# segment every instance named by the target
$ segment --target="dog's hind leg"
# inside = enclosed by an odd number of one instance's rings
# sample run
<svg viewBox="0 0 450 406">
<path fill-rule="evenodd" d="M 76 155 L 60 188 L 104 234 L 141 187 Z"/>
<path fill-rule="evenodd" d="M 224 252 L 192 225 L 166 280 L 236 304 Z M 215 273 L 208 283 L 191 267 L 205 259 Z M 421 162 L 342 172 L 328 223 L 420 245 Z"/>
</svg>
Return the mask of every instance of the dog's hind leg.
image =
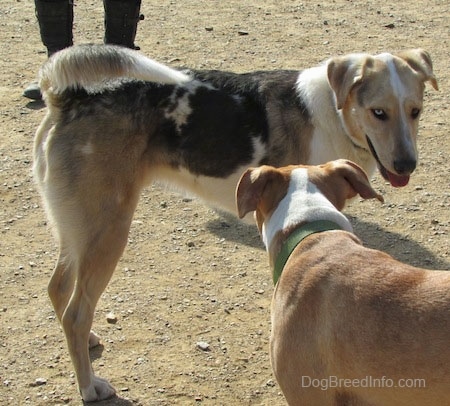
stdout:
<svg viewBox="0 0 450 406">
<path fill-rule="evenodd" d="M 48 293 L 57 316 L 60 322 L 61 322 L 64 311 L 73 292 L 75 276 L 75 271 L 74 266 L 72 266 L 65 260 L 62 252 L 60 252 L 58 260 L 48 286 Z"/>
<path fill-rule="evenodd" d="M 57 316 L 60 322 L 61 322 L 63 314 L 66 308 L 74 289 L 75 275 L 76 271 L 75 267 L 65 260 L 63 253 L 61 251 L 59 257 L 48 287 L 48 293 Z M 100 344 L 100 338 L 92 329 L 89 336 L 89 348 L 92 348 Z"/>
<path fill-rule="evenodd" d="M 76 373 L 79 387 L 82 397 L 86 401 L 95 401 L 109 398 L 114 395 L 115 390 L 107 381 L 95 375 L 92 369 L 89 356 L 89 346 L 98 338 L 91 330 L 96 304 L 109 281 L 126 244 L 130 225 L 137 199 L 136 195 L 125 204 L 105 204 L 108 198 L 104 197 L 101 205 L 105 210 L 95 218 L 82 212 L 77 218 L 81 219 L 90 217 L 91 221 L 76 229 L 90 231 L 70 234 L 71 243 L 67 244 L 63 234 L 61 240 L 61 254 L 53 276 L 50 282 L 49 291 L 53 304 L 62 324 L 67 341 L 69 351 Z"/>
<path fill-rule="evenodd" d="M 65 123 L 55 111 L 53 120 L 49 114 L 37 132 L 34 151 L 34 173 L 43 198 L 48 216 L 54 228 L 60 247 L 60 255 L 48 288 L 50 297 L 65 334 L 70 355 L 73 363 L 83 401 L 98 401 L 114 396 L 114 388 L 105 380 L 96 376 L 92 369 L 89 354 L 89 346 L 98 343 L 98 338 L 91 330 L 96 304 L 109 281 L 125 247 L 132 218 L 145 177 L 142 157 L 147 145 L 147 139 L 139 136 L 127 120 L 116 120 L 113 127 L 108 128 L 108 119 L 100 123 L 101 114 L 91 121 L 90 117 Z"/>
<path fill-rule="evenodd" d="M 127 172 L 125 160 L 116 160 L 111 171 L 103 171 L 94 160 L 77 167 L 77 176 L 72 176 L 75 170 L 73 165 L 66 167 L 68 160 L 59 159 L 58 152 L 51 143 L 46 155 L 47 161 L 38 162 L 38 177 L 49 216 L 54 226 L 60 245 L 60 255 L 48 288 L 50 297 L 65 334 L 69 351 L 75 370 L 81 395 L 84 401 L 94 401 L 106 399 L 116 394 L 114 388 L 105 380 L 95 375 L 92 369 L 88 347 L 98 343 L 98 338 L 91 330 L 96 305 L 111 277 L 125 247 L 132 218 L 138 199 L 141 187 L 135 180 L 135 165 Z M 42 154 L 38 159 L 44 159 Z"/>
<path fill-rule="evenodd" d="M 116 392 L 108 382 L 95 376 L 90 365 L 89 352 L 89 339 L 94 337 L 90 333 L 96 304 L 98 300 L 108 283 L 127 241 L 129 222 L 122 224 L 113 221 L 109 224 L 104 224 L 104 227 L 95 238 L 95 242 L 89 245 L 80 259 L 78 266 L 75 286 L 61 320 L 67 340 L 70 354 L 76 371 L 80 390 L 84 400 L 89 401 L 105 399 L 111 396 Z"/>
</svg>

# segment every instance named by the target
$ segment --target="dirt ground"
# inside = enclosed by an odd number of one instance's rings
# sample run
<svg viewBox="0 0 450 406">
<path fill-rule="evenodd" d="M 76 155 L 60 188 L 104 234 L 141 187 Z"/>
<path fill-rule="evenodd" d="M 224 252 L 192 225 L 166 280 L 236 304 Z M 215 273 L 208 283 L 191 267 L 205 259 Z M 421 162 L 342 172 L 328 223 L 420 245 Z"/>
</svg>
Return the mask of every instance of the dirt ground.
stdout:
<svg viewBox="0 0 450 406">
<path fill-rule="evenodd" d="M 118 391 L 118 398 L 100 404 L 115 405 L 281 405 L 285 403 L 271 371 L 268 354 L 272 284 L 265 252 L 255 228 L 212 210 L 199 201 L 153 186 L 144 192 L 132 226 L 129 244 L 113 278 L 97 307 L 95 329 L 103 338 L 104 345 L 91 352 L 96 373 L 109 379 Z M 302 68 L 311 66 L 332 55 L 360 51 L 377 52 L 422 47 L 431 53 L 440 87 L 439 93 L 427 86 L 419 139 L 420 163 L 407 188 L 391 189 L 376 173 L 372 183 L 385 195 L 385 204 L 355 201 L 345 210 L 366 245 L 384 250 L 406 263 L 431 268 L 449 269 L 450 198 L 449 119 L 450 6 L 447 0 L 378 2 L 344 0 L 299 2 L 285 0 L 205 1 L 143 0 L 144 21 L 139 24 L 136 42 L 145 54 L 170 65 L 231 70 L 241 72 L 257 69 Z M 20 95 L 46 57 L 39 35 L 32 0 L 2 0 L 0 7 L 0 32 L 2 75 L 0 98 L 0 405 L 81 405 L 64 338 L 47 296 L 46 287 L 56 259 L 57 247 L 49 229 L 31 175 L 33 135 L 46 109 L 39 103 L 32 103 Z M 74 42 L 101 42 L 103 37 L 103 8 L 100 0 L 75 1 Z M 111 311 L 117 319 L 115 324 L 108 323 L 107 316 Z M 207 352 L 198 348 L 199 341 L 209 344 Z"/>
</svg>

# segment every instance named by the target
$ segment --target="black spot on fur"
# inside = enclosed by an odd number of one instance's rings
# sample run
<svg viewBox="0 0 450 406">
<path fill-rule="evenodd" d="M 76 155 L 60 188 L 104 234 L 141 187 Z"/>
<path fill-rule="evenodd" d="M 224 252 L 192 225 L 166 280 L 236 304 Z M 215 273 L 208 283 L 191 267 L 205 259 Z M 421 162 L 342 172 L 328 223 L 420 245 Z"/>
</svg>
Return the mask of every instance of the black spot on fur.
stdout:
<svg viewBox="0 0 450 406">
<path fill-rule="evenodd" d="M 260 136 L 264 140 L 267 136 L 267 124 L 264 110 L 250 98 L 239 98 L 224 91 L 201 86 L 190 96 L 189 101 L 192 112 L 187 119 L 187 123 L 183 126 L 179 138 L 180 142 L 177 148 L 181 155 L 184 164 L 191 172 L 215 177 L 224 176 L 232 172 L 237 167 L 251 161 L 254 152 L 253 139 Z"/>
<path fill-rule="evenodd" d="M 214 70 L 208 71 L 193 71 L 194 76 L 201 81 L 209 83 L 218 88 L 225 90 L 231 94 L 244 95 L 260 105 L 262 108 L 266 108 L 267 100 L 276 100 L 283 104 L 290 105 L 294 105 L 301 108 L 305 112 L 307 107 L 302 104 L 295 91 L 295 86 L 299 75 L 299 71 L 291 70 L 265 71 L 259 71 L 239 74 L 231 72 L 226 72 Z"/>
</svg>

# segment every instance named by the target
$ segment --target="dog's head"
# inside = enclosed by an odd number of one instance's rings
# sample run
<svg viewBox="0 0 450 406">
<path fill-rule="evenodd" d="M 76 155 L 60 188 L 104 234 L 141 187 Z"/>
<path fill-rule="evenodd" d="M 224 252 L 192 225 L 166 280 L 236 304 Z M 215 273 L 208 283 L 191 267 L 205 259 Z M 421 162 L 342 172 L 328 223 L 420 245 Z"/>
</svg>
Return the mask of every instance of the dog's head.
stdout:
<svg viewBox="0 0 450 406">
<path fill-rule="evenodd" d="M 370 184 L 366 174 L 359 166 L 350 161 L 341 159 L 316 166 L 293 165 L 281 168 L 276 168 L 269 166 L 264 166 L 248 169 L 241 177 L 236 190 L 236 199 L 239 218 L 243 218 L 248 212 L 255 211 L 256 221 L 261 232 L 263 223 L 268 220 L 288 191 L 292 172 L 299 168 L 307 168 L 308 182 L 313 183 L 328 200 L 340 211 L 344 208 L 346 200 L 359 195 L 365 199 L 375 198 L 383 202 L 383 197 L 374 190 Z M 304 192 L 308 193 L 307 189 L 308 185 L 306 183 Z"/>
<path fill-rule="evenodd" d="M 327 66 L 328 80 L 334 92 L 337 107 L 341 112 L 347 130 L 354 144 L 370 151 L 377 163 L 379 170 L 383 177 L 396 187 L 405 186 L 417 164 L 417 154 L 416 141 L 419 118 L 422 110 L 424 85 L 428 80 L 437 91 L 437 82 L 433 72 L 431 59 L 427 52 L 418 49 L 406 51 L 395 55 L 385 53 L 375 56 L 364 54 L 354 54 L 330 59 Z"/>
</svg>

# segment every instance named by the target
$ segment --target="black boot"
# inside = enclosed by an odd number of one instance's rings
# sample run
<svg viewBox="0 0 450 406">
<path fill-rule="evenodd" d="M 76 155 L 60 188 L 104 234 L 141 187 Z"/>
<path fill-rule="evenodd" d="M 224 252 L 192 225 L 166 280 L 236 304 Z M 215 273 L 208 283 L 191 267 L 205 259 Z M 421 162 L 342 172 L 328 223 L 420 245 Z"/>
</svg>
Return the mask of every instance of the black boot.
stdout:
<svg viewBox="0 0 450 406">
<path fill-rule="evenodd" d="M 140 49 L 133 44 L 136 36 L 138 21 L 143 20 L 144 16 L 140 14 L 140 10 L 141 0 L 103 0 L 105 15 L 104 21 L 105 27 L 105 33 L 104 40 L 105 44 L 114 44 L 124 46 L 133 49 Z"/>
<path fill-rule="evenodd" d="M 35 8 L 40 30 L 41 40 L 47 49 L 47 53 L 49 57 L 54 53 L 69 46 L 73 45 L 72 27 L 73 23 L 73 0 L 35 0 Z M 33 100 L 41 100 L 42 96 L 37 82 L 33 82 L 24 89 L 23 96 Z"/>
<path fill-rule="evenodd" d="M 41 38 L 43 43 L 47 49 L 48 57 L 60 50 L 73 45 L 72 27 L 73 25 L 73 0 L 35 0 L 36 13 L 39 24 Z"/>
</svg>

